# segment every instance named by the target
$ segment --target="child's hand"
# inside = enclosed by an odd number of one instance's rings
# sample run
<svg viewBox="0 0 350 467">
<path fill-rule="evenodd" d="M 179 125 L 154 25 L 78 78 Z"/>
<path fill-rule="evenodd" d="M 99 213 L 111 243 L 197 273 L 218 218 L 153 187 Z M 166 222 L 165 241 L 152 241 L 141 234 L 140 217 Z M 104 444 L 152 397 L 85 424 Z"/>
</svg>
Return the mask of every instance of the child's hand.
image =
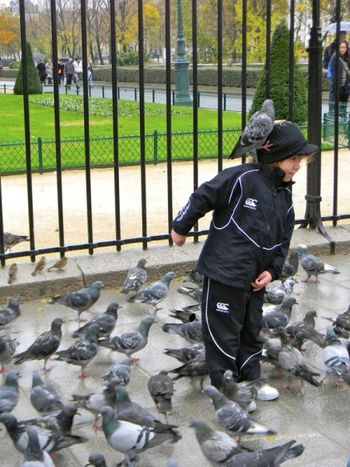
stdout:
<svg viewBox="0 0 350 467">
<path fill-rule="evenodd" d="M 271 281 L 272 280 L 272 276 L 270 272 L 266 271 L 264 271 L 254 280 L 256 281 L 251 282 L 251 286 L 254 292 L 256 292 L 262 289 L 268 285 Z"/>
<path fill-rule="evenodd" d="M 173 241 L 176 245 L 180 247 L 181 246 L 185 244 L 187 236 L 179 234 L 172 229 L 171 233 L 171 237 Z"/>
</svg>

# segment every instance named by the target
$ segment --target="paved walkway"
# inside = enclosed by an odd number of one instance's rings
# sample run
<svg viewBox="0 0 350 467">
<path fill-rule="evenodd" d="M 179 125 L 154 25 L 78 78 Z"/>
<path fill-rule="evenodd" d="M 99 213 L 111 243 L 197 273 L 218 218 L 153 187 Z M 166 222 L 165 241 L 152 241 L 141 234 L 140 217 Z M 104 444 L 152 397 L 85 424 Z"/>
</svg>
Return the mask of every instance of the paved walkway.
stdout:
<svg viewBox="0 0 350 467">
<path fill-rule="evenodd" d="M 247 438 L 242 441 L 253 449 L 268 447 L 294 439 L 305 445 L 305 452 L 301 457 L 289 462 L 289 466 L 328 467 L 344 467 L 350 451 L 350 435 L 348 427 L 350 416 L 350 387 L 346 385 L 338 390 L 331 381 L 321 389 L 305 384 L 305 394 L 301 393 L 299 381 L 294 381 L 291 391 L 281 388 L 286 379 L 278 379 L 275 369 L 267 364 L 263 364 L 263 372 L 280 391 L 280 399 L 274 402 L 259 402 L 253 418 L 279 432 L 273 442 L 262 438 Z M 204 419 L 213 427 L 218 428 L 212 420 L 213 408 L 206 396 L 201 394 L 198 383 L 185 379 L 175 382 L 174 407 L 168 421 L 178 425 L 183 439 L 176 444 L 154 448 L 142 454 L 139 465 L 143 467 L 166 467 L 168 458 L 175 457 L 179 467 L 198 466 L 210 466 L 202 454 L 189 424 L 194 417 Z M 178 293 L 177 289 L 182 283 L 183 277 L 178 277 L 171 285 L 169 296 L 163 301 L 161 310 L 158 314 L 158 320 L 151 329 L 149 343 L 139 354 L 140 364 L 132 369 L 131 380 L 127 388 L 132 399 L 156 414 L 156 410 L 146 388 L 148 378 L 162 369 L 170 370 L 178 366 L 178 362 L 164 354 L 164 347 L 181 347 L 187 344 L 180 336 L 165 334 L 161 329 L 162 324 L 171 321 L 168 309 L 194 303 L 191 299 Z M 337 254 L 323 259 L 339 268 L 341 275 L 322 275 L 319 284 L 304 284 L 301 280 L 304 276 L 302 271 L 297 275 L 298 283 L 294 289 L 298 302 L 293 311 L 291 321 L 301 319 L 307 311 L 315 309 L 317 313 L 317 328 L 322 332 L 329 323 L 325 317 L 333 317 L 347 309 L 350 301 L 350 254 Z M 38 333 L 47 330 L 52 319 L 59 316 L 64 319 L 62 349 L 67 347 L 72 342 L 71 333 L 77 326 L 75 313 L 59 305 L 49 305 L 39 299 L 22 303 L 22 315 L 8 328 L 11 335 L 16 336 L 20 343 L 18 351 L 24 350 Z M 100 349 L 97 356 L 88 367 L 91 376 L 83 382 L 78 379 L 79 368 L 57 361 L 50 361 L 51 371 L 44 379 L 55 386 L 66 403 L 73 393 L 84 394 L 99 390 L 102 386 L 102 376 L 113 361 L 120 358 L 121 354 L 111 352 L 106 349 Z M 76 419 L 73 432 L 85 435 L 90 442 L 57 453 L 56 462 L 57 467 L 77 467 L 85 465 L 90 452 L 99 451 L 105 455 L 109 466 L 120 459 L 120 455 L 108 446 L 102 432 L 95 434 L 92 429 L 92 415 L 81 408 L 81 416 Z M 147 306 L 138 304 L 128 304 L 119 292 L 119 287 L 104 289 L 94 311 L 103 312 L 111 301 L 118 301 L 123 307 L 120 311 L 115 334 L 134 328 L 149 312 Z M 13 412 L 18 418 L 29 418 L 37 415 L 29 400 L 32 370 L 42 368 L 42 362 L 27 362 L 21 366 L 20 393 L 19 403 Z M 0 431 L 0 450 L 2 467 L 12 467 L 18 463 L 19 455 L 15 450 L 5 431 Z M 306 356 L 323 371 L 321 350 L 307 344 Z M 125 276 L 109 270 L 110 282 L 121 283 Z M 56 276 L 56 288 L 62 281 L 66 272 Z M 170 254 L 168 269 L 173 267 Z M 42 294 L 47 296 L 47 289 L 43 286 Z M 90 318 L 89 313 L 85 313 L 85 318 Z M 144 254 L 139 251 L 138 258 Z M 93 264 L 97 258 L 91 258 Z"/>
</svg>

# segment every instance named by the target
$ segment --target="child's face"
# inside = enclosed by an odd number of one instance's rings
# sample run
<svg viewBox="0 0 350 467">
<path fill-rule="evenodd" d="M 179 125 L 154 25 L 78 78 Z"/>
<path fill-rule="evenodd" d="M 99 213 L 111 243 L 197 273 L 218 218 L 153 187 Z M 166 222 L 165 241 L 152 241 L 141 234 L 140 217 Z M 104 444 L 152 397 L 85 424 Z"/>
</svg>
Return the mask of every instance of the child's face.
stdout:
<svg viewBox="0 0 350 467">
<path fill-rule="evenodd" d="M 302 159 L 304 159 L 300 156 L 293 156 L 284 160 L 279 163 L 279 167 L 285 174 L 286 175 L 282 178 L 284 182 L 288 182 L 292 180 L 293 176 L 297 173 L 300 168 Z"/>
</svg>

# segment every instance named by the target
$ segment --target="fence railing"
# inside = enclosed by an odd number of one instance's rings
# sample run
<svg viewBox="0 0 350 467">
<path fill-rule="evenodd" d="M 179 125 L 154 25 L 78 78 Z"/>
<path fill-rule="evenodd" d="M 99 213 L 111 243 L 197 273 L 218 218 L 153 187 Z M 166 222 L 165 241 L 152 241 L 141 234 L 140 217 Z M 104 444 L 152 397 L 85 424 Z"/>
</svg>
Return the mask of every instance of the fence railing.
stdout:
<svg viewBox="0 0 350 467">
<path fill-rule="evenodd" d="M 28 64 L 32 57 L 27 56 L 27 42 L 31 40 L 27 19 L 28 14 L 26 2 L 19 2 L 23 95 L 24 144 L 7 144 L 0 147 L 0 170 L 4 173 L 12 169 L 25 170 L 27 215 L 22 227 L 31 239 L 27 251 L 5 253 L 3 238 L 4 226 L 10 232 L 9 220 L 15 218 L 13 203 L 5 206 L 3 188 L 0 181 L 0 259 L 2 266 L 9 257 L 26 256 L 35 261 L 36 255 L 47 252 L 59 252 L 62 256 L 67 251 L 87 250 L 91 255 L 97 247 L 114 246 L 118 251 L 126 243 L 140 244 L 146 250 L 150 241 L 166 240 L 171 246 L 169 234 L 174 213 L 172 162 L 174 158 L 191 158 L 193 177 L 191 189 L 199 185 L 199 158 L 216 156 L 218 172 L 223 169 L 223 161 L 237 137 L 237 132 L 223 130 L 223 110 L 231 110 L 229 96 L 223 92 L 223 64 L 232 50 L 230 37 L 228 41 L 224 20 L 224 2 L 217 1 L 211 10 L 212 22 L 211 37 L 216 63 L 215 93 L 205 98 L 199 89 L 198 66 L 202 59 L 198 41 L 204 31 L 197 30 L 203 23 L 199 21 L 197 1 L 187 2 L 186 18 L 191 26 L 191 36 L 186 43 L 180 33 L 180 2 L 164 1 L 159 36 L 165 40 L 157 45 L 165 50 L 165 71 L 162 97 L 166 112 L 166 128 L 164 134 L 146 134 L 146 121 L 145 102 L 160 99 L 155 90 L 150 93 L 145 84 L 145 57 L 147 50 L 144 34 L 144 1 L 136 0 L 135 5 L 135 18 L 138 23 L 136 40 L 138 53 L 137 80 L 139 90 L 131 90 L 131 99 L 138 101 L 139 119 L 139 137 L 119 136 L 121 115 L 118 115 L 118 99 L 122 98 L 117 63 L 118 51 L 121 44 L 116 25 L 116 1 L 108 2 L 105 12 L 109 22 L 110 37 L 108 54 L 111 58 L 111 88 L 100 87 L 105 98 L 110 93 L 113 108 L 112 117 L 113 138 L 90 138 L 90 126 L 89 99 L 97 93 L 97 86 L 90 87 L 85 79 L 79 88 L 72 86 L 69 92 L 82 93 L 83 100 L 84 140 L 63 141 L 61 137 L 61 119 L 58 95 L 69 88 L 59 87 L 57 75 L 53 79 L 54 115 L 55 141 L 33 141 L 31 132 Z M 284 67 L 283 90 L 272 86 L 275 54 L 271 53 L 275 23 L 272 19 L 272 1 L 261 2 L 265 28 L 259 38 L 265 49 L 264 74 L 260 97 L 277 99 L 288 96 L 287 118 L 293 121 L 296 111 L 298 86 L 295 62 L 295 45 L 301 46 L 308 39 L 308 44 L 304 51 L 308 55 L 307 133 L 308 142 L 323 148 L 334 149 L 331 213 L 327 218 L 335 226 L 340 218 L 350 218 L 350 213 L 339 215 L 338 182 L 338 149 L 349 145 L 348 115 L 344 121 L 337 92 L 333 118 L 327 109 L 322 109 L 322 24 L 327 20 L 321 17 L 320 2 L 312 1 L 305 11 L 304 19 L 308 30 L 303 32 L 295 26 L 295 2 L 290 2 L 288 18 L 283 15 L 288 25 L 288 44 L 283 55 L 289 62 Z M 37 240 L 39 227 L 33 193 L 32 173 L 35 166 L 42 171 L 56 169 L 57 183 L 57 226 L 58 238 L 53 245 L 38 246 Z M 74 239 L 74 244 L 67 245 L 62 169 L 72 167 L 73 163 L 83 167 L 86 188 L 85 193 L 86 238 Z M 114 208 L 108 214 L 113 217 L 115 229 L 105 241 L 94 240 L 94 208 L 91 187 L 91 168 L 96 164 L 113 164 Z M 120 180 L 119 165 L 128 162 L 139 163 L 141 197 L 136 201 L 140 207 L 139 232 L 133 232 L 132 238 L 124 238 L 122 230 L 123 221 L 120 208 Z M 241 2 L 241 10 L 232 21 L 235 26 L 235 55 L 241 59 L 241 92 L 238 103 L 241 114 L 241 129 L 245 126 L 248 119 L 251 99 L 247 90 L 247 75 L 248 55 L 251 49 L 249 24 L 256 18 L 256 12 L 246 7 L 249 2 Z M 146 165 L 156 160 L 166 160 L 166 195 L 162 197 L 167 223 L 154 234 L 150 234 L 147 216 L 147 196 L 149 187 L 146 175 Z M 307 167 L 305 209 L 302 226 L 317 229 L 327 237 L 333 250 L 334 243 L 325 230 L 322 224 L 324 218 L 321 214 L 321 157 L 316 157 Z M 186 105 L 191 106 L 193 119 L 192 133 L 172 134 L 172 106 L 174 98 L 171 75 L 174 71 L 177 77 L 175 99 L 181 106 L 183 95 L 187 96 Z M 91 30 L 88 26 L 88 4 L 81 1 L 80 16 L 76 21 L 78 34 L 77 50 L 80 49 L 84 76 L 88 76 L 89 50 Z M 49 3 L 51 58 L 56 65 L 63 50 L 58 31 L 56 4 L 54 0 Z M 198 106 L 205 107 L 216 109 L 217 129 L 203 133 L 198 131 Z M 184 68 L 182 60 L 172 59 L 172 50 L 177 50 L 180 59 L 183 52 L 190 51 L 192 78 L 191 96 L 181 88 L 189 81 L 188 67 Z M 337 23 L 336 40 L 340 42 L 340 1 L 331 16 Z M 207 232 L 196 227 L 192 234 L 196 240 Z M 339 77 L 336 72 L 335 82 L 339 84 Z"/>
<path fill-rule="evenodd" d="M 45 140 L 40 137 L 36 140 L 31 142 L 31 167 L 33 172 L 42 172 L 56 169 L 56 140 Z M 26 173 L 26 155 L 24 142 L 0 144 L 0 174 Z M 61 163 L 62 169 L 76 169 L 85 167 L 85 138 L 76 138 L 74 139 L 64 139 L 60 141 L 61 153 Z M 90 147 L 90 161 L 91 167 L 109 167 L 114 165 L 114 137 L 95 137 L 89 139 Z M 154 131 L 153 133 L 144 135 L 145 145 L 145 162 L 149 164 L 167 161 L 167 134 Z M 119 151 L 119 166 L 140 164 L 140 136 L 136 135 L 118 137 Z M 172 160 L 193 160 L 193 132 L 173 132 L 172 137 Z M 217 130 L 200 130 L 198 134 L 198 158 L 217 158 L 217 140 L 218 134 Z M 223 130 L 223 140 L 225 154 L 229 154 L 240 133 L 240 128 Z"/>
<path fill-rule="evenodd" d="M 0 171 L 1 175 L 26 173 L 26 155 L 24 142 L 0 143 Z M 31 165 L 32 171 L 41 173 L 47 171 L 56 170 L 56 140 L 46 140 L 39 137 L 31 142 Z M 75 138 L 73 139 L 64 139 L 60 140 L 62 169 L 74 169 L 85 168 L 85 138 Z M 114 137 L 94 137 L 89 139 L 90 145 L 90 163 L 92 168 L 103 167 L 110 167 L 114 165 Z M 167 133 L 162 133 L 155 130 L 152 134 L 145 134 L 145 161 L 148 165 L 167 161 Z M 140 165 L 140 135 L 126 135 L 118 137 L 119 149 L 119 166 Z M 193 160 L 193 147 L 194 135 L 192 131 L 173 132 L 171 136 L 172 144 L 172 161 Z M 217 158 L 217 148 L 218 130 L 198 130 L 198 158 L 203 159 Z M 334 114 L 325 112 L 323 120 L 322 133 L 323 137 L 322 144 L 322 149 L 326 151 L 334 149 Z M 223 155 L 229 155 L 241 132 L 240 128 L 223 129 Z M 350 147 L 350 119 L 347 115 L 339 122 L 338 146 L 342 148 Z M 303 127 L 304 133 L 307 128 Z"/>
</svg>

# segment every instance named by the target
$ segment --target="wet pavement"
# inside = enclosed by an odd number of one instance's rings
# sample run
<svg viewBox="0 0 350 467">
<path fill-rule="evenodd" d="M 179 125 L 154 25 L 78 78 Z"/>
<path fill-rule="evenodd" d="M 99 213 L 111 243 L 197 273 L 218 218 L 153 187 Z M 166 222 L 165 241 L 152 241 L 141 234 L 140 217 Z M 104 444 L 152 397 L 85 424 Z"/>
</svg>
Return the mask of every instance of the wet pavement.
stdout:
<svg viewBox="0 0 350 467">
<path fill-rule="evenodd" d="M 348 427 L 350 416 L 350 386 L 336 388 L 333 381 L 326 382 L 325 387 L 317 388 L 306 383 L 302 391 L 299 380 L 293 380 L 292 388 L 288 390 L 283 388 L 287 378 L 279 378 L 274 367 L 264 362 L 262 369 L 270 383 L 280 390 L 280 398 L 273 402 L 257 401 L 257 409 L 253 415 L 256 420 L 278 432 L 276 439 L 270 442 L 264 438 L 242 437 L 242 443 L 252 448 L 271 447 L 293 439 L 305 445 L 305 451 L 301 457 L 288 462 L 290 466 L 344 467 L 350 452 L 350 433 Z M 172 412 L 167 419 L 178 426 L 183 438 L 178 443 L 156 447 L 141 454 L 139 465 L 145 467 L 166 467 L 169 457 L 176 458 L 179 467 L 192 466 L 210 466 L 202 454 L 189 424 L 193 418 L 202 418 L 215 428 L 219 429 L 212 419 L 214 411 L 208 397 L 201 393 L 199 383 L 185 378 L 176 381 Z M 172 281 L 168 297 L 161 303 L 156 322 L 151 328 L 147 346 L 136 355 L 140 358 L 140 363 L 132 368 L 130 384 L 126 387 L 132 399 L 156 414 L 156 409 L 147 389 L 148 378 L 162 369 L 170 370 L 180 365 L 178 361 L 164 354 L 164 347 L 182 347 L 188 344 L 182 337 L 164 333 L 161 328 L 163 323 L 174 321 L 169 315 L 169 309 L 194 303 L 192 299 L 177 292 L 185 276 L 179 275 Z M 304 271 L 299 271 L 294 291 L 298 304 L 293 309 L 290 322 L 301 319 L 308 310 L 317 310 L 317 330 L 324 331 L 329 322 L 326 317 L 334 317 L 347 309 L 350 301 L 350 255 L 339 253 L 333 256 L 322 256 L 327 263 L 337 266 L 341 274 L 320 276 L 319 283 L 303 283 Z M 73 341 L 71 334 L 77 327 L 76 312 L 59 305 L 50 305 L 44 300 L 25 301 L 21 306 L 22 313 L 6 331 L 19 340 L 18 352 L 25 350 L 38 334 L 48 329 L 53 318 L 60 317 L 64 319 L 62 343 L 60 349 L 67 348 Z M 102 377 L 113 361 L 121 359 L 123 355 L 101 347 L 97 355 L 87 367 L 90 376 L 84 382 L 79 379 L 80 368 L 51 359 L 49 363 L 50 371 L 44 378 L 48 382 L 54 385 L 65 402 L 71 401 L 71 394 L 87 394 L 102 389 Z M 93 415 L 81 408 L 81 416 L 75 418 L 73 432 L 87 437 L 90 442 L 59 451 L 55 457 L 56 466 L 75 467 L 86 465 L 90 452 L 99 451 L 105 455 L 109 467 L 123 457 L 107 445 L 102 431 L 95 433 L 92 428 Z M 115 288 L 104 288 L 93 310 L 102 313 L 110 302 L 116 301 L 122 305 L 114 333 L 136 328 L 141 319 L 151 313 L 148 305 L 126 303 L 119 286 Z M 12 412 L 20 419 L 38 416 L 29 399 L 32 370 L 42 368 L 42 361 L 32 361 L 21 364 L 20 394 L 19 403 Z M 0 433 L 0 450 L 3 467 L 17 466 L 21 455 L 16 451 L 4 428 Z M 322 351 L 311 344 L 306 346 L 306 357 L 323 372 Z M 116 273 L 115 284 L 120 284 L 123 278 Z M 91 313 L 85 312 L 82 317 L 91 319 Z M 114 283 L 112 274 L 109 284 Z M 41 295 L 46 296 L 44 287 Z"/>
</svg>

